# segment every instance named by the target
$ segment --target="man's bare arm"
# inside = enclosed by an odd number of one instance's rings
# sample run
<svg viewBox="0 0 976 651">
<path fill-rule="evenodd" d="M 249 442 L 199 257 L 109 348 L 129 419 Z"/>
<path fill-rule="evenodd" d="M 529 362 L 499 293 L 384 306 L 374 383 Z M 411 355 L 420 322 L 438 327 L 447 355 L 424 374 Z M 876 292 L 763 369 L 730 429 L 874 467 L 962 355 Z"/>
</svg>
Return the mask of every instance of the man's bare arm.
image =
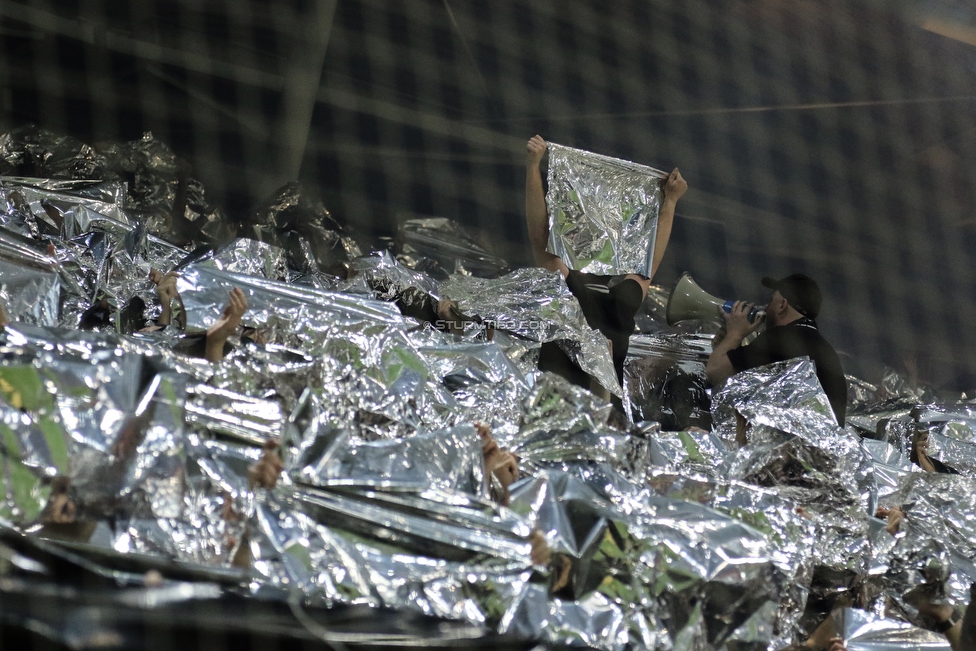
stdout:
<svg viewBox="0 0 976 651">
<path fill-rule="evenodd" d="M 649 275 L 652 279 L 655 275 L 666 250 L 671 235 L 676 204 L 678 200 L 687 191 L 688 185 L 679 172 L 678 168 L 675 168 L 668 177 L 664 189 L 664 201 L 660 209 L 651 271 Z"/>
<path fill-rule="evenodd" d="M 753 306 L 743 301 L 737 301 L 733 307 L 731 313 L 722 313 L 726 321 L 727 334 L 721 340 L 713 343 L 713 349 L 706 364 L 706 376 L 711 385 L 716 385 L 726 380 L 734 374 L 735 370 L 728 356 L 728 352 L 740 346 L 745 338 L 760 327 L 763 321 L 758 318 L 754 324 L 749 321 L 749 312 Z"/>
<path fill-rule="evenodd" d="M 530 243 L 536 265 L 552 271 L 559 271 L 566 278 L 569 270 L 561 258 L 546 251 L 549 235 L 548 214 L 540 167 L 547 145 L 541 136 L 536 135 L 528 141 L 526 164 L 526 218 Z"/>
</svg>

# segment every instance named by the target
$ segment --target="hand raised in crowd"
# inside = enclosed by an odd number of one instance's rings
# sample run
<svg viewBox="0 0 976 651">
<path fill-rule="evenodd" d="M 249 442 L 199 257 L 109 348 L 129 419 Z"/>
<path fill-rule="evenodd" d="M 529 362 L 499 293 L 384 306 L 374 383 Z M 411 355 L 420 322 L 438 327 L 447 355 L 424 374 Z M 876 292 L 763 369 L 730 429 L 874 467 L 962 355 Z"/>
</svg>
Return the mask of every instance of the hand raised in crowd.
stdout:
<svg viewBox="0 0 976 651">
<path fill-rule="evenodd" d="M 664 193 L 666 201 L 675 202 L 684 195 L 688 188 L 688 184 L 681 175 L 677 166 L 670 174 L 667 179 L 664 186 Z"/>
<path fill-rule="evenodd" d="M 162 310 L 159 318 L 157 321 L 158 325 L 163 326 L 167 325 L 171 322 L 172 306 L 172 301 L 180 299 L 177 287 L 178 274 L 175 272 L 163 273 L 155 269 L 151 269 L 149 275 L 149 279 L 156 287 L 156 292 L 161 304 Z"/>
<path fill-rule="evenodd" d="M 548 145 L 544 139 L 539 135 L 535 135 L 527 142 L 527 152 L 526 165 L 530 168 L 538 168 L 545 154 Z"/>
<path fill-rule="evenodd" d="M 760 318 L 753 322 L 749 322 L 749 314 L 754 305 L 744 301 L 736 301 L 734 304 L 730 313 L 722 312 L 724 318 L 726 323 L 727 336 L 740 341 L 760 328 L 764 320 Z"/>
<path fill-rule="evenodd" d="M 894 507 L 888 508 L 880 507 L 876 510 L 875 517 L 880 518 L 887 519 L 886 531 L 894 536 L 899 531 L 902 520 L 904 516 L 904 512 L 898 507 Z"/>
<path fill-rule="evenodd" d="M 519 474 L 517 457 L 509 451 L 501 449 L 491 435 L 487 425 L 476 423 L 477 430 L 482 441 L 482 450 L 486 471 L 496 479 L 502 490 L 502 494 L 493 496 L 501 506 L 507 506 L 509 499 L 508 489 L 518 478 Z"/>
<path fill-rule="evenodd" d="M 247 301 L 243 291 L 235 287 L 229 292 L 229 300 L 223 311 L 221 316 L 208 330 L 206 336 L 206 360 L 213 362 L 218 362 L 223 359 L 224 351 L 224 346 L 228 338 L 237 330 L 248 307 Z"/>
<path fill-rule="evenodd" d="M 270 440 L 265 442 L 261 458 L 248 468 L 248 480 L 253 488 L 274 488 L 283 469 L 283 463 L 278 450 L 278 441 Z"/>
</svg>

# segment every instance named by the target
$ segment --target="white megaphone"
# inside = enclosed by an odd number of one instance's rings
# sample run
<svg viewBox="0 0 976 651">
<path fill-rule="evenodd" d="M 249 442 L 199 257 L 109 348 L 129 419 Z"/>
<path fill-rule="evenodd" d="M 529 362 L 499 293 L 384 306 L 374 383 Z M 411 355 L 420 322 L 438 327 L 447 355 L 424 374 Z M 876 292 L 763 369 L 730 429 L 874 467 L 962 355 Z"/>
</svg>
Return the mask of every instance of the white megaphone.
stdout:
<svg viewBox="0 0 976 651">
<path fill-rule="evenodd" d="M 698 286 L 689 273 L 685 272 L 677 281 L 668 298 L 666 309 L 666 320 L 669 325 L 674 325 L 682 321 L 693 319 L 710 320 L 719 320 L 722 312 L 730 313 L 736 301 L 718 298 L 707 293 Z M 749 321 L 753 322 L 765 314 L 764 308 L 754 307 L 749 312 Z"/>
</svg>

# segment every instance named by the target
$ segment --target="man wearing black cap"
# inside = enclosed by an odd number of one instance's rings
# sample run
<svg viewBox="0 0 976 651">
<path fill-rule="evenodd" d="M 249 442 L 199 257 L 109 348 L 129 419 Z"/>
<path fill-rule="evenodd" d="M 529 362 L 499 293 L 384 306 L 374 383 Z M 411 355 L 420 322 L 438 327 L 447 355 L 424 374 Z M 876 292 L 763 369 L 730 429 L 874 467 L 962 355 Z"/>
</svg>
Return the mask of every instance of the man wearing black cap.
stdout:
<svg viewBox="0 0 976 651">
<path fill-rule="evenodd" d="M 712 384 L 719 384 L 737 372 L 796 357 L 807 356 L 816 363 L 818 378 L 828 398 L 839 423 L 844 424 L 846 415 L 847 383 L 838 357 L 832 346 L 821 336 L 814 320 L 820 310 L 822 295 L 815 281 L 803 274 L 793 274 L 781 279 L 763 278 L 762 285 L 774 290 L 765 313 L 766 330 L 749 345 L 741 345 L 744 339 L 759 328 L 763 320 L 749 321 L 749 313 L 753 305 L 742 301 L 735 302 L 731 313 L 725 314 L 727 335 L 715 344 L 706 366 L 706 375 Z"/>
</svg>

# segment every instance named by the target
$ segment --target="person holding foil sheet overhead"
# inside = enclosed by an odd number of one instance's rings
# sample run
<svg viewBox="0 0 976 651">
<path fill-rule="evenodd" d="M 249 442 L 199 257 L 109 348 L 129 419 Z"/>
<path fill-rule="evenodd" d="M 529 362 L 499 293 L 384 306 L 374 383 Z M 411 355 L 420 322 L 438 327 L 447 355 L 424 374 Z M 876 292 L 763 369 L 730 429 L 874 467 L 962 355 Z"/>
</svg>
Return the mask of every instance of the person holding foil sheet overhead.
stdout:
<svg viewBox="0 0 976 651">
<path fill-rule="evenodd" d="M 669 175 L 664 186 L 664 200 L 660 208 L 650 277 L 635 274 L 609 275 L 591 274 L 569 269 L 561 258 L 547 251 L 549 235 L 548 212 L 540 166 L 548 145 L 541 136 L 537 135 L 528 140 L 526 166 L 526 217 L 529 237 L 536 265 L 563 275 L 570 290 L 578 300 L 589 326 L 600 331 L 608 340 L 618 380 L 623 383 L 623 368 L 631 335 L 635 329 L 635 315 L 644 299 L 670 239 L 676 203 L 689 187 L 676 167 Z M 543 344 L 539 361 L 540 370 L 553 372 L 582 387 L 601 393 L 598 384 L 563 352 L 556 342 Z"/>
<path fill-rule="evenodd" d="M 845 422 L 847 399 L 847 382 L 837 353 L 819 332 L 815 319 L 821 308 L 822 296 L 816 281 L 803 274 L 794 274 L 778 280 L 767 277 L 762 279 L 762 285 L 774 291 L 765 309 L 765 320 L 760 318 L 750 323 L 749 314 L 753 304 L 737 300 L 730 313 L 722 312 L 726 322 L 724 337 L 720 331 L 713 343 L 713 349 L 706 365 L 706 376 L 713 385 L 720 384 L 737 372 L 797 357 L 809 357 L 816 365 L 818 377 L 841 427 Z M 743 346 L 741 341 L 757 330 L 764 322 L 767 329 L 751 343 Z"/>
</svg>

